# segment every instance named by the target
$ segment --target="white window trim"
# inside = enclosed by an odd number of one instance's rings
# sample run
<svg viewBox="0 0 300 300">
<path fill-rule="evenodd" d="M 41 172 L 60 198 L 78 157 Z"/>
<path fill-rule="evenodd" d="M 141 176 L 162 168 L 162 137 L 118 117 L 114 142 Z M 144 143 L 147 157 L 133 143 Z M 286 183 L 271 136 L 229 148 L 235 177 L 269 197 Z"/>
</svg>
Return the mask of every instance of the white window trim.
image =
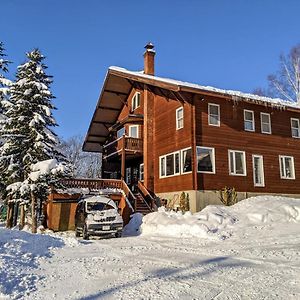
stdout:
<svg viewBox="0 0 300 300">
<path fill-rule="evenodd" d="M 245 151 L 237 150 L 228 150 L 228 163 L 229 171 L 229 175 L 234 176 L 247 176 L 246 158 L 246 154 Z M 235 152 L 239 153 L 243 153 L 243 160 L 244 170 L 244 174 L 241 174 L 231 173 L 230 168 L 230 153 L 237 153 Z M 236 169 L 235 160 L 233 161 L 234 169 L 234 170 Z"/>
<path fill-rule="evenodd" d="M 142 182 L 145 180 L 143 179 L 141 177 L 141 173 L 143 173 L 143 178 L 144 178 L 144 163 L 141 163 L 139 166 L 139 180 Z M 141 168 L 143 165 L 143 172 L 141 172 Z"/>
<path fill-rule="evenodd" d="M 296 178 L 295 172 L 294 157 L 292 156 L 283 155 L 279 155 L 279 162 L 280 174 L 280 178 L 282 179 L 291 180 L 295 180 Z M 281 162 L 281 158 L 283 158 L 284 166 L 283 166 L 285 170 L 285 162 L 284 158 L 291 158 L 293 171 L 293 177 L 287 177 L 283 175 L 285 174 L 282 174 Z"/>
<path fill-rule="evenodd" d="M 141 103 L 141 93 L 139 92 L 135 92 L 135 93 L 132 98 L 132 104 L 131 102 L 132 107 L 131 105 L 132 109 L 132 111 L 136 110 L 139 106 L 140 107 L 140 102 L 139 104 L 139 105 L 135 107 L 134 104 L 136 98 L 139 93 L 140 97 L 140 101 Z"/>
<path fill-rule="evenodd" d="M 299 119 L 295 118 L 290 118 L 291 127 L 291 134 L 293 138 L 300 138 L 300 123 Z M 299 134 L 299 136 L 293 136 L 293 131 L 292 129 L 296 127 L 293 127 L 292 125 L 292 121 L 297 121 L 298 125 L 298 129 L 297 127 Z"/>
<path fill-rule="evenodd" d="M 176 109 L 176 130 L 182 129 L 184 126 L 184 108 L 182 107 L 180 107 Z M 178 118 L 178 111 L 181 110 L 182 110 L 182 121 L 183 121 L 182 123 L 182 127 L 179 127 L 179 122 L 181 119 Z"/>
<path fill-rule="evenodd" d="M 247 131 L 251 132 L 255 132 L 255 122 L 254 115 L 254 111 L 250 110 L 248 110 L 244 109 L 244 130 Z M 246 121 L 249 122 L 249 120 L 246 120 L 246 112 L 248 112 L 252 114 L 253 128 L 252 130 L 248 129 L 245 128 L 245 123 Z"/>
<path fill-rule="evenodd" d="M 252 157 L 252 161 L 253 177 L 253 182 L 255 187 L 265 187 L 265 183 L 264 170 L 264 165 L 263 156 L 261 155 L 253 154 Z M 259 158 L 261 159 L 262 167 L 262 171 L 261 169 L 262 173 L 261 175 L 262 177 L 262 182 L 261 184 L 257 184 L 255 181 L 255 175 L 254 164 L 254 160 L 255 158 Z"/>
<path fill-rule="evenodd" d="M 261 112 L 260 114 L 261 126 L 261 133 L 268 134 L 272 134 L 272 128 L 271 121 L 271 117 L 269 113 L 265 113 Z M 262 117 L 263 115 L 268 116 L 270 129 L 270 132 L 263 131 L 263 126 Z"/>
<path fill-rule="evenodd" d="M 220 127 L 220 106 L 219 104 L 209 103 L 208 104 L 208 125 L 213 126 Z M 218 124 L 211 124 L 210 121 L 210 107 L 213 106 L 217 106 L 218 108 Z"/>
<path fill-rule="evenodd" d="M 168 153 L 164 155 L 160 156 L 159 157 L 159 178 L 173 177 L 176 176 L 180 175 L 181 167 L 181 160 L 180 151 L 173 151 L 175 152 Z M 167 175 L 167 156 L 171 155 L 174 154 L 174 174 L 171 175 Z M 175 173 L 175 154 L 179 154 L 179 172 L 177 173 Z M 161 158 L 164 157 L 165 157 L 165 171 L 166 175 L 162 176 L 161 173 Z"/>
<path fill-rule="evenodd" d="M 129 125 L 129 130 L 128 128 L 129 133 L 128 131 L 129 137 L 134 138 L 139 138 L 139 125 Z M 132 137 L 131 134 L 131 128 L 132 128 L 135 127 L 137 128 L 137 137 Z"/>
<path fill-rule="evenodd" d="M 192 173 L 193 169 L 193 164 L 192 166 L 192 170 L 187 172 L 184 172 L 183 169 L 183 157 L 182 152 L 193 148 L 189 147 L 187 148 L 181 149 L 180 152 L 180 170 L 181 174 L 188 174 Z M 191 150 L 191 154 L 192 156 L 192 152 Z"/>
<path fill-rule="evenodd" d="M 197 146 L 196 147 L 196 152 L 197 168 L 197 173 L 212 174 L 216 174 L 215 161 L 215 148 L 211 147 Z M 206 171 L 199 171 L 198 168 L 198 155 L 197 150 L 198 148 L 212 150 L 213 156 L 213 161 L 212 159 L 213 166 L 213 170 L 212 172 Z"/>
</svg>

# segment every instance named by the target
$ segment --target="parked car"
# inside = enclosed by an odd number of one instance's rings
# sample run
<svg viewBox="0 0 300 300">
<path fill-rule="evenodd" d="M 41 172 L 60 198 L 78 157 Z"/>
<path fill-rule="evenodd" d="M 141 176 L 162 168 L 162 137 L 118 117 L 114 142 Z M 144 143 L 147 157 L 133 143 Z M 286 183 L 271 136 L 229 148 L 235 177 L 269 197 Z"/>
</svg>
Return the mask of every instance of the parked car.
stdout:
<svg viewBox="0 0 300 300">
<path fill-rule="evenodd" d="M 83 239 L 89 239 L 90 236 L 108 236 L 121 237 L 123 228 L 123 220 L 118 210 L 118 208 L 115 202 L 107 196 L 100 195 L 102 196 L 94 196 L 86 198 L 80 200 L 77 206 L 75 216 L 75 228 L 76 236 L 78 237 L 82 235 Z"/>
</svg>

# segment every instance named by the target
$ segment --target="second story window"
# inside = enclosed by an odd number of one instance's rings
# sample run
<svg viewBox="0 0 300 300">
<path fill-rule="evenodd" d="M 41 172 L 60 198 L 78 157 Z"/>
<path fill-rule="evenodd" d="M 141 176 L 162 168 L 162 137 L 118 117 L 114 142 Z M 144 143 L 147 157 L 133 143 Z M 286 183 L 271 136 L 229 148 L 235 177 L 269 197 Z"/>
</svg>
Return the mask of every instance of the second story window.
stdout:
<svg viewBox="0 0 300 300">
<path fill-rule="evenodd" d="M 176 109 L 176 128 L 177 130 L 183 128 L 184 126 L 184 112 L 183 107 L 179 107 L 181 108 Z"/>
<path fill-rule="evenodd" d="M 261 118 L 261 132 L 267 134 L 271 134 L 271 123 L 270 114 L 266 113 L 262 113 L 260 114 Z"/>
<path fill-rule="evenodd" d="M 132 100 L 132 111 L 133 111 L 140 106 L 140 102 L 141 94 L 138 92 L 136 92 L 133 97 Z"/>
<path fill-rule="evenodd" d="M 139 136 L 139 126 L 137 125 L 130 125 L 129 128 L 129 137 L 136 138 L 140 137 Z"/>
<path fill-rule="evenodd" d="M 244 130 L 247 131 L 255 131 L 254 113 L 255 112 L 248 110 L 244 110 Z"/>
<path fill-rule="evenodd" d="M 217 104 L 208 104 L 208 124 L 214 126 L 220 126 L 220 106 Z"/>
<path fill-rule="evenodd" d="M 125 128 L 123 127 L 117 131 L 117 138 L 121 138 L 124 134 L 125 136 Z"/>
<path fill-rule="evenodd" d="M 296 138 L 300 138 L 300 130 L 299 119 L 291 118 L 291 127 L 292 137 Z"/>
</svg>

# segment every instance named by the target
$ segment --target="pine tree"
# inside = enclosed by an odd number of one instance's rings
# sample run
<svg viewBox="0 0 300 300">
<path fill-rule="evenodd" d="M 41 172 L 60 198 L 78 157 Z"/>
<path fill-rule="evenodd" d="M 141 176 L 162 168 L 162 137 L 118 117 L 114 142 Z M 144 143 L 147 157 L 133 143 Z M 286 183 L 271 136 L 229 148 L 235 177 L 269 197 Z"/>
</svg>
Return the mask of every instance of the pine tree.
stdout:
<svg viewBox="0 0 300 300">
<path fill-rule="evenodd" d="M 57 125 L 52 113 L 55 108 L 52 102 L 53 96 L 50 90 L 50 86 L 52 82 L 52 77 L 46 74 L 47 67 L 43 62 L 45 58 L 38 49 L 36 49 L 26 54 L 28 60 L 23 64 L 19 66 L 16 76 L 16 80 L 12 85 L 10 91 L 10 99 L 11 105 L 5 114 L 6 119 L 0 133 L 0 138 L 4 139 L 4 144 L 0 148 L 0 172 L 4 179 L 5 186 L 15 183 L 21 183 L 27 180 L 28 175 L 31 171 L 31 166 L 36 163 L 54 158 L 60 161 L 64 160 L 63 156 L 58 149 L 58 139 L 52 128 Z M 16 188 L 10 194 L 11 197 L 18 198 L 22 193 Z M 27 194 L 27 201 L 32 201 L 32 192 L 30 197 Z M 23 188 L 23 184 L 15 185 L 19 186 Z M 36 190 L 42 190 L 38 186 Z M 35 210 L 35 204 L 32 209 Z M 36 204 L 36 201 L 31 202 Z"/>
</svg>

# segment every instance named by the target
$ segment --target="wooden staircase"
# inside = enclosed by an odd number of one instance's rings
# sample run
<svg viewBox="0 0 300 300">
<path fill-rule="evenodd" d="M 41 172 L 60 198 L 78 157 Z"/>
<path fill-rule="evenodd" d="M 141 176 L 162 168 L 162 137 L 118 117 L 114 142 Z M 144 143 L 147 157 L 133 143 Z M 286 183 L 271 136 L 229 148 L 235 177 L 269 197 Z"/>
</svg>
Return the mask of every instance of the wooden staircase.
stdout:
<svg viewBox="0 0 300 300">
<path fill-rule="evenodd" d="M 136 200 L 135 211 L 136 213 L 140 213 L 144 215 L 145 215 L 152 212 L 153 210 L 151 208 L 144 199 L 142 195 L 139 192 L 134 194 Z"/>
</svg>

